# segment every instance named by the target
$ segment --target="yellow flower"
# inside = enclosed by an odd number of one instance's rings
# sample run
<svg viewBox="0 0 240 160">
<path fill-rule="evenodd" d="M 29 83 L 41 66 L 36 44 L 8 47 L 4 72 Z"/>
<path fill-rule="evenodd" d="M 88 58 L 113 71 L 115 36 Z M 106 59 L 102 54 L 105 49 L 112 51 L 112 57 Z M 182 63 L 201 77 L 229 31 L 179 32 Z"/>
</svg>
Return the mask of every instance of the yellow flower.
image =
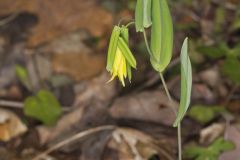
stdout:
<svg viewBox="0 0 240 160">
<path fill-rule="evenodd" d="M 112 75 L 111 79 L 107 82 L 110 82 L 117 76 L 121 82 L 124 87 L 125 85 L 124 79 L 128 77 L 129 81 L 131 81 L 131 76 L 132 76 L 131 72 L 131 68 L 136 68 L 136 61 L 129 48 L 127 44 L 128 44 L 128 29 L 124 26 L 121 27 L 115 26 L 111 37 L 109 46 L 108 53 L 107 69 Z"/>
<path fill-rule="evenodd" d="M 110 80 L 107 82 L 111 82 L 117 75 L 120 81 L 121 81 L 123 86 L 125 86 L 124 78 L 126 78 L 127 77 L 126 60 L 121 51 L 117 46 L 117 49 L 113 65 L 112 73 L 111 71 L 112 76 Z"/>
</svg>

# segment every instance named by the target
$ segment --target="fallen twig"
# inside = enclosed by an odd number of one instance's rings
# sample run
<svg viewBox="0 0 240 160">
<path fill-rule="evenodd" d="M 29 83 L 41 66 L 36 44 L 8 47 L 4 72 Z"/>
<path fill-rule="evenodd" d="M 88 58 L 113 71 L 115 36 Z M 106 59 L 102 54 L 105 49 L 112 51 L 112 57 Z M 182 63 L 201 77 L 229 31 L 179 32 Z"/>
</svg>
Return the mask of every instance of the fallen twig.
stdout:
<svg viewBox="0 0 240 160">
<path fill-rule="evenodd" d="M 91 128 L 89 129 L 76 134 L 77 135 L 75 135 L 64 140 L 58 143 L 52 147 L 45 151 L 33 158 L 33 160 L 40 160 L 40 159 L 45 157 L 50 153 L 68 144 L 77 140 L 78 139 L 85 137 L 89 135 L 100 131 L 108 130 L 112 130 L 116 127 L 111 125 L 107 125 L 105 126 L 100 126 L 95 128 Z"/>
</svg>

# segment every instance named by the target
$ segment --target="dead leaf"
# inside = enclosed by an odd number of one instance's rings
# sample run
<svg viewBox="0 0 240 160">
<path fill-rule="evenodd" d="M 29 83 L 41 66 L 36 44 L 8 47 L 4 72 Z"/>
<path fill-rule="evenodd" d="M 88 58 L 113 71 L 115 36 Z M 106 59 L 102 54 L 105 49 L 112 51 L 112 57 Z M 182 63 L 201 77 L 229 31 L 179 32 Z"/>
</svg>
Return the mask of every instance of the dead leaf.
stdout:
<svg viewBox="0 0 240 160">
<path fill-rule="evenodd" d="M 68 32 L 76 30 L 82 28 L 87 30 L 94 36 L 102 36 L 109 28 L 112 24 L 113 21 L 112 16 L 99 5 L 96 0 L 71 0 L 71 3 L 67 0 L 35 0 L 31 1 L 25 0 L 0 0 L 0 15 L 6 15 L 11 14 L 14 12 L 28 12 L 34 14 L 38 17 L 38 23 L 32 30 L 31 36 L 28 41 L 28 45 L 32 47 L 40 45 L 53 39 L 56 37 Z"/>
<path fill-rule="evenodd" d="M 50 52 L 50 56 L 53 55 L 52 60 L 52 67 L 54 72 L 62 74 L 66 74 L 71 77 L 77 81 L 88 79 L 93 77 L 101 73 L 101 71 L 105 70 L 105 59 L 102 55 L 93 53 L 94 51 L 87 46 L 83 42 L 89 35 L 82 31 L 77 31 L 65 35 L 60 37 L 59 38 L 52 41 L 48 44 L 43 46 L 38 49 L 38 52 L 44 55 L 49 56 L 49 54 L 45 54 Z M 47 73 L 48 76 L 51 73 Z M 41 70 L 41 68 L 38 69 Z"/>
<path fill-rule="evenodd" d="M 163 160 L 172 160 L 174 159 L 171 152 L 166 148 L 170 147 L 166 144 L 158 144 L 158 140 L 157 140 L 150 136 L 140 131 L 128 128 L 118 128 L 112 133 L 112 137 L 107 146 L 107 150 L 104 155 L 104 160 L 108 160 L 112 159 L 115 157 L 114 159 L 123 160 L 147 160 L 154 156 L 156 156 Z M 114 155 L 113 153 L 115 153 L 115 156 Z"/>
<path fill-rule="evenodd" d="M 104 60 L 102 56 L 98 55 L 84 54 L 74 54 L 68 53 L 70 54 L 64 53 L 66 54 L 58 54 L 54 55 L 52 63 L 53 67 L 53 70 L 58 73 L 61 73 L 66 74 L 78 81 L 91 78 L 99 74 L 104 70 L 105 66 Z"/>
<path fill-rule="evenodd" d="M 15 85 L 12 85 L 7 88 L 1 88 L 0 91 L 0 96 L 1 98 L 5 98 L 17 100 L 21 100 L 22 98 L 22 94 L 20 90 L 19 86 Z"/>
<path fill-rule="evenodd" d="M 52 74 L 52 70 L 50 60 L 46 57 L 43 56 L 39 54 L 36 54 L 35 58 L 36 66 L 38 70 L 39 78 L 40 76 L 41 80 L 45 80 L 50 79 L 50 78 Z"/>
<path fill-rule="evenodd" d="M 231 141 L 235 144 L 235 150 L 224 153 L 220 156 L 219 160 L 239 160 L 240 158 L 240 129 L 234 126 L 230 126 L 229 128 L 228 126 L 226 133 L 227 135 L 227 139 Z"/>
<path fill-rule="evenodd" d="M 27 130 L 27 128 L 21 121 L 17 116 L 17 115 L 12 112 L 9 111 L 4 109 L 0 109 L 0 140 L 3 141 L 8 141 L 13 138 L 18 136 L 26 132 Z"/>
<path fill-rule="evenodd" d="M 236 113 L 240 113 L 240 100 L 238 99 L 234 100 L 232 100 L 227 106 L 227 107 L 231 112 Z"/>
<path fill-rule="evenodd" d="M 102 74 L 91 80 L 85 81 L 75 86 L 75 91 L 77 95 L 77 97 L 75 101 L 75 106 L 86 104 L 87 104 L 94 99 L 97 100 L 98 100 L 101 102 L 109 102 L 112 98 L 116 96 L 117 92 L 116 86 L 116 82 L 106 83 L 110 78 L 109 74 L 106 72 L 102 73 Z"/>
<path fill-rule="evenodd" d="M 199 76 L 203 82 L 206 82 L 209 86 L 213 87 L 217 87 L 215 86 L 219 85 L 220 78 L 220 74 L 217 67 L 215 67 L 202 71 L 199 75 Z"/>
<path fill-rule="evenodd" d="M 200 131 L 200 143 L 203 144 L 209 145 L 210 144 L 217 138 L 221 135 L 222 135 L 225 129 L 225 125 L 220 123 L 216 123 L 212 124 L 212 125 L 205 128 Z"/>
<path fill-rule="evenodd" d="M 157 91 L 145 92 L 140 93 L 126 96 L 116 99 L 112 106 L 111 105 L 110 113 L 114 118 L 121 119 L 129 119 L 147 121 L 161 123 L 165 125 L 171 126 L 175 118 L 175 113 L 174 115 L 173 108 L 178 105 L 174 102 L 172 105 L 169 101 L 166 95 L 158 90 Z"/>
<path fill-rule="evenodd" d="M 42 46 L 38 48 L 38 52 L 45 54 L 47 53 L 47 55 L 50 54 L 59 54 L 70 53 L 74 53 L 78 54 L 79 53 L 83 53 L 90 54 L 92 50 L 84 43 L 85 40 L 89 38 L 89 34 L 85 33 L 87 32 L 83 30 L 79 30 L 72 32 L 59 37 L 58 38 L 53 40 L 45 45 Z"/>
</svg>

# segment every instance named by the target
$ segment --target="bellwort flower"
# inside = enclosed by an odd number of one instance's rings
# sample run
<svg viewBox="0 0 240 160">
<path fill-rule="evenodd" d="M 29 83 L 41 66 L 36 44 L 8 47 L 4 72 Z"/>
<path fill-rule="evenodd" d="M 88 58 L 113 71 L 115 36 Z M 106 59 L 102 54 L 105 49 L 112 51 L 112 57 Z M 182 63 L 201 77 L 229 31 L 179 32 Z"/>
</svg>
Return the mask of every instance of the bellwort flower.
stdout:
<svg viewBox="0 0 240 160">
<path fill-rule="evenodd" d="M 124 87 L 125 85 L 125 81 L 124 81 L 128 76 L 129 81 L 131 81 L 132 75 L 131 70 L 132 68 L 136 68 L 136 61 L 133 55 L 128 46 L 128 29 L 126 26 L 118 27 L 120 26 L 115 26 L 112 33 L 110 40 L 109 48 L 108 49 L 107 70 L 111 73 L 112 77 L 111 78 L 108 82 L 110 82 L 116 77 L 118 77 L 121 82 Z"/>
</svg>

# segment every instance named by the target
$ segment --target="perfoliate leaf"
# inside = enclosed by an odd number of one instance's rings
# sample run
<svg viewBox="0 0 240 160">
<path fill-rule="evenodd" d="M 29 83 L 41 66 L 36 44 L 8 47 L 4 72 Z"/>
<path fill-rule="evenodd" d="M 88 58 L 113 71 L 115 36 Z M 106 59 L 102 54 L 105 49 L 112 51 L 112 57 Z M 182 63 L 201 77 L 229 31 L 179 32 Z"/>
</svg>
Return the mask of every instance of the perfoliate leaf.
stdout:
<svg viewBox="0 0 240 160">
<path fill-rule="evenodd" d="M 183 118 L 190 104 L 191 95 L 192 83 L 192 69 L 190 59 L 188 55 L 188 39 L 187 37 L 184 41 L 181 52 L 181 94 L 179 110 L 178 109 L 177 117 L 174 123 L 174 127 L 177 127 Z"/>
<path fill-rule="evenodd" d="M 135 23 L 136 31 L 139 32 L 143 32 L 144 30 L 144 28 L 146 28 L 150 27 L 152 23 L 151 18 L 151 12 L 152 4 L 152 0 L 137 0 L 135 12 Z"/>
<path fill-rule="evenodd" d="M 135 23 L 136 31 L 139 32 L 143 32 L 144 28 L 143 27 L 143 0 L 137 0 L 135 12 Z"/>
<path fill-rule="evenodd" d="M 131 67 L 136 68 L 136 61 L 132 53 L 129 48 L 125 42 L 122 37 L 119 37 L 118 46 L 122 52 L 122 53 Z"/>
<path fill-rule="evenodd" d="M 143 3 L 143 24 L 144 28 L 146 28 L 150 27 L 152 23 L 151 18 L 152 1 L 153 0 L 144 0 Z"/>
<path fill-rule="evenodd" d="M 152 58 L 151 56 L 151 62 L 154 69 L 159 72 L 163 72 L 164 70 L 170 62 L 171 58 L 172 58 L 173 38 L 173 26 L 171 16 L 167 2 L 167 0 L 153 0 L 152 3 L 152 19 L 151 40 L 151 49 L 153 56 Z"/>
<path fill-rule="evenodd" d="M 53 125 L 62 113 L 60 105 L 55 96 L 50 92 L 46 90 L 40 90 L 37 94 L 36 96 L 31 96 L 27 98 L 26 99 L 24 102 L 24 111 L 25 115 L 35 118 L 43 122 L 44 124 L 49 125 Z"/>
<path fill-rule="evenodd" d="M 112 69 L 115 56 L 117 48 L 118 43 L 118 39 L 120 35 L 121 29 L 120 27 L 116 26 L 115 26 L 112 32 L 112 34 L 110 40 L 108 51 L 107 66 L 108 67 L 106 67 L 108 71 L 111 71 Z"/>
<path fill-rule="evenodd" d="M 16 75 L 17 77 L 26 88 L 31 91 L 32 87 L 31 88 L 31 83 L 29 79 L 29 76 L 27 71 L 24 67 L 20 65 L 16 65 L 15 68 Z"/>
</svg>

